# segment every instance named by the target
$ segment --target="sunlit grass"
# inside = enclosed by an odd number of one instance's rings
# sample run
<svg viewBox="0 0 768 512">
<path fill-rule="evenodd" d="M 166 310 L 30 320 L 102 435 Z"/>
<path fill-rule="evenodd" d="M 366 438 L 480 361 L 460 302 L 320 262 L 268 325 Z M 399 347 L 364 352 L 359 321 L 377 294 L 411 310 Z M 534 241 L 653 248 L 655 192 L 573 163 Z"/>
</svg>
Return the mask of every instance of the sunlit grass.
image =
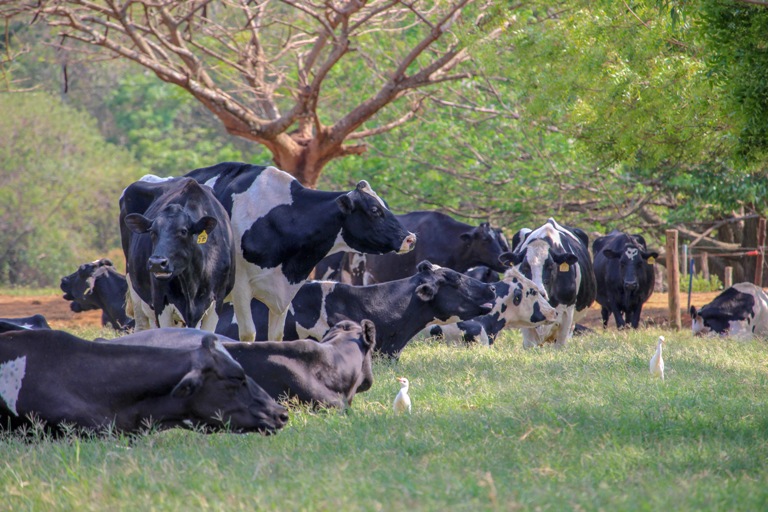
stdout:
<svg viewBox="0 0 768 512">
<path fill-rule="evenodd" d="M 506 333 L 491 349 L 447 347 L 433 341 L 411 342 L 398 362 L 376 361 L 374 388 L 358 396 L 347 413 L 293 409 L 289 425 L 275 436 L 221 434 L 209 435 L 176 430 L 139 437 L 40 439 L 29 443 L 7 435 L 0 441 L 0 490 L 10 510 L 73 509 L 175 510 L 180 509 L 245 510 L 491 510 L 495 509 L 588 510 L 765 510 L 768 503 L 768 446 L 766 341 L 743 342 L 695 339 L 687 333 L 657 331 L 619 332 L 609 330 L 574 339 L 565 350 L 523 350 L 519 332 Z M 410 379 L 413 414 L 396 417 L 390 409 L 402 374 Z M 666 382 L 652 378 L 647 368 L 659 334 L 665 334 Z"/>
</svg>

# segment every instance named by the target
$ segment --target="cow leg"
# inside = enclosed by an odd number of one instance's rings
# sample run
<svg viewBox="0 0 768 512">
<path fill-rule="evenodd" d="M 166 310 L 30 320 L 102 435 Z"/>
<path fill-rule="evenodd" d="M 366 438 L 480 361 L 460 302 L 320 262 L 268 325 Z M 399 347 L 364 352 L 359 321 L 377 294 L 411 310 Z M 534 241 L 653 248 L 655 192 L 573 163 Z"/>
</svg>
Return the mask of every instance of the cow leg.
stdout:
<svg viewBox="0 0 768 512">
<path fill-rule="evenodd" d="M 214 332 L 219 319 L 218 314 L 216 310 L 216 303 L 214 300 L 209 307 L 203 315 L 201 321 L 201 330 L 210 332 Z"/>
<path fill-rule="evenodd" d="M 251 342 L 255 341 L 256 337 L 256 330 L 250 307 L 250 303 L 252 298 L 252 294 L 248 279 L 246 275 L 241 276 L 238 268 L 236 282 L 231 294 L 235 316 L 237 322 L 240 341 Z"/>
<path fill-rule="evenodd" d="M 555 342 L 555 346 L 559 348 L 564 348 L 568 339 L 571 335 L 574 324 L 574 318 L 575 306 L 568 306 L 563 312 L 563 317 L 559 326 Z"/>
<path fill-rule="evenodd" d="M 284 329 L 286 320 L 288 313 L 287 309 L 281 312 L 279 311 L 276 312 L 270 308 L 269 313 L 269 317 L 268 340 L 273 341 L 282 341 L 284 336 Z"/>
<path fill-rule="evenodd" d="M 621 329 L 625 326 L 626 322 L 625 321 L 622 313 L 618 306 L 615 302 L 610 302 L 610 310 L 614 317 L 616 323 L 617 329 Z"/>
<path fill-rule="evenodd" d="M 603 306 L 601 306 L 601 314 L 603 326 L 605 328 L 607 328 L 607 324 L 609 320 L 610 316 L 610 311 L 607 307 Z"/>
<path fill-rule="evenodd" d="M 133 311 L 133 315 L 135 323 L 134 330 L 136 331 L 147 330 L 151 328 L 150 321 L 150 316 L 146 314 L 145 304 L 135 291 L 132 285 L 130 275 L 126 273 L 126 278 L 128 289 L 128 294 L 127 298 L 131 301 Z"/>
<path fill-rule="evenodd" d="M 540 342 L 540 337 L 538 331 L 534 328 L 524 328 L 521 329 L 523 337 L 523 348 L 530 348 L 539 346 Z"/>
<path fill-rule="evenodd" d="M 637 329 L 639 325 L 640 315 L 641 317 L 642 305 L 632 310 L 631 315 L 628 311 L 627 316 L 628 323 L 633 327 L 631 328 Z"/>
</svg>

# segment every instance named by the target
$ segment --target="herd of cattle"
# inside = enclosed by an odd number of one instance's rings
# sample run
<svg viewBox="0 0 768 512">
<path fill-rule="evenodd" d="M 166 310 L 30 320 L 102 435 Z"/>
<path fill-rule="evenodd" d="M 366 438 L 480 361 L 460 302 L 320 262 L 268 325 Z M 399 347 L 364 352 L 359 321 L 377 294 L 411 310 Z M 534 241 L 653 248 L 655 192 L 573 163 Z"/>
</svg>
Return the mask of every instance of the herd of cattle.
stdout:
<svg viewBox="0 0 768 512">
<path fill-rule="evenodd" d="M 588 308 L 597 300 L 605 327 L 612 314 L 618 327 L 639 325 L 642 307 L 653 292 L 655 251 L 648 251 L 644 238 L 615 231 L 592 242 L 592 254 L 585 231 L 561 225 L 551 218 L 538 228 L 517 231 L 510 245 L 501 231 L 485 223 L 473 227 L 437 212 L 415 212 L 395 216 L 365 180 L 346 193 L 309 190 L 279 169 L 239 163 L 223 163 L 174 178 L 145 177 L 127 187 L 120 198 L 119 226 L 127 273 L 122 276 L 107 259 L 84 264 L 60 283 L 73 312 L 102 309 L 102 323 L 126 334 L 110 340 L 87 341 L 49 327 L 42 316 L 0 321 L 0 428 L 20 428 L 38 419 L 53 427 L 69 424 L 92 430 L 108 428 L 131 432 L 146 428 L 195 427 L 210 430 L 275 432 L 287 423 L 288 413 L 277 400 L 287 397 L 306 403 L 342 408 L 373 385 L 372 354 L 397 358 L 409 341 L 420 332 L 456 340 L 489 343 L 504 328 L 522 328 L 524 346 L 565 345 Z M 768 299 L 760 288 L 743 284 L 730 288 L 708 306 L 691 310 L 694 332 L 768 334 Z"/>
</svg>

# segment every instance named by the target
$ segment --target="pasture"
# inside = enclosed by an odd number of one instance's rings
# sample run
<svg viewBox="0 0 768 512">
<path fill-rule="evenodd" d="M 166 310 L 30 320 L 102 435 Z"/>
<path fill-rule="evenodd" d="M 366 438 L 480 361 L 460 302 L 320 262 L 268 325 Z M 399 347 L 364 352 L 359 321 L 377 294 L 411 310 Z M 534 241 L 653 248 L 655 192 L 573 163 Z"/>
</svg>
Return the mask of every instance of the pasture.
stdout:
<svg viewBox="0 0 768 512">
<path fill-rule="evenodd" d="M 746 342 L 696 339 L 688 333 L 651 329 L 634 332 L 600 331 L 572 340 L 566 350 L 541 349 L 523 350 L 519 331 L 505 332 L 491 349 L 448 347 L 431 340 L 412 342 L 397 363 L 378 359 L 374 365 L 375 384 L 369 392 L 357 396 L 349 412 L 292 410 L 290 423 L 275 436 L 222 434 L 206 435 L 189 431 L 152 432 L 144 436 L 88 438 L 69 436 L 56 440 L 38 434 L 30 441 L 9 434 L 0 438 L 0 490 L 6 510 L 432 510 L 760 510 L 768 507 L 768 417 L 765 339 Z M 410 378 L 413 415 L 395 417 L 390 409 L 401 375 Z M 659 334 L 665 334 L 666 382 L 652 379 L 647 365 Z M 98 335 L 101 330 L 73 330 L 84 337 Z"/>
</svg>

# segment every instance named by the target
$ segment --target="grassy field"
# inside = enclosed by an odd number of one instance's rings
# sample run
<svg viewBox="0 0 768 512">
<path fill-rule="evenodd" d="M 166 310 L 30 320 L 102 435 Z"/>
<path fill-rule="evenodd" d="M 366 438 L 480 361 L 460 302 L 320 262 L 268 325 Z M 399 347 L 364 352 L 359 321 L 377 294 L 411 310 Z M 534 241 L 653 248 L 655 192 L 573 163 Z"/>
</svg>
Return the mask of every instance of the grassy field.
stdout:
<svg viewBox="0 0 768 512">
<path fill-rule="evenodd" d="M 0 440 L 0 510 L 386 510 L 768 510 L 768 419 L 765 340 L 746 342 L 694 339 L 690 334 L 656 330 L 622 333 L 610 330 L 575 339 L 564 352 L 551 349 L 522 350 L 519 332 L 508 333 L 490 349 L 447 347 L 429 340 L 411 344 L 397 363 L 377 360 L 373 390 L 358 396 L 349 412 L 293 410 L 289 425 L 275 436 L 221 434 L 209 435 L 177 430 L 130 437 L 44 439 L 27 442 L 7 435 Z M 395 417 L 390 404 L 400 386 L 394 379 L 401 374 L 411 379 L 412 416 Z M 666 382 L 652 379 L 647 368 L 659 334 L 665 334 Z"/>
</svg>

